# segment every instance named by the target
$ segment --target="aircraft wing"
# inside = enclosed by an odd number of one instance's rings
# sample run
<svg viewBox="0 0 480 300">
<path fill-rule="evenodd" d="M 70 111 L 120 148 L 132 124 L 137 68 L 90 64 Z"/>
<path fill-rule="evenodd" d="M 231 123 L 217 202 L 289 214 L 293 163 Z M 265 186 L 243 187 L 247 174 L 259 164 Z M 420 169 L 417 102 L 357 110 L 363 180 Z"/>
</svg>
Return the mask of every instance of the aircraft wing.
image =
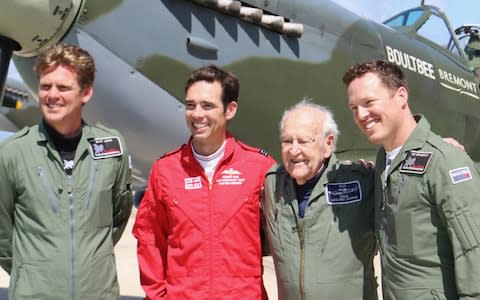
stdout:
<svg viewBox="0 0 480 300">
<path fill-rule="evenodd" d="M 13 134 L 13 132 L 1 131 L 0 132 L 0 142 L 8 137 Z"/>
</svg>

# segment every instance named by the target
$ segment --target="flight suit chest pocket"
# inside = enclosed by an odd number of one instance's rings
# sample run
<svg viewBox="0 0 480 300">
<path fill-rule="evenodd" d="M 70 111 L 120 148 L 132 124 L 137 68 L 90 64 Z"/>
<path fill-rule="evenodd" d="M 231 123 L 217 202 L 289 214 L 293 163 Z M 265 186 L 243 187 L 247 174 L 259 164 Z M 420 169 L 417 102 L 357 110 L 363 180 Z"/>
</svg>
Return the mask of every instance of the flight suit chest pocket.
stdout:
<svg viewBox="0 0 480 300">
<path fill-rule="evenodd" d="M 387 215 L 386 230 L 389 242 L 394 242 L 399 256 L 406 257 L 415 257 L 423 253 L 427 254 L 432 248 L 432 243 L 436 229 L 440 224 L 440 220 L 434 206 L 428 201 L 429 195 L 422 187 L 424 186 L 422 175 L 404 174 L 400 173 L 390 188 L 390 199 L 387 200 Z"/>
<path fill-rule="evenodd" d="M 18 198 L 16 205 L 18 209 L 28 211 L 31 218 L 35 218 L 36 216 L 40 219 L 51 219 L 52 215 L 56 215 L 60 213 L 62 203 L 59 198 L 59 188 L 58 184 L 59 178 L 53 178 L 50 174 L 49 167 L 44 165 L 37 165 L 35 166 L 26 168 L 20 167 L 19 168 L 16 174 L 16 179 L 17 185 L 16 187 Z"/>
<path fill-rule="evenodd" d="M 276 234 L 275 238 L 277 241 L 275 246 L 281 251 L 283 255 L 289 255 L 298 254 L 300 250 L 300 234 L 299 229 L 297 223 L 297 218 L 295 210 L 291 206 L 292 204 L 283 204 L 277 203 L 278 206 L 274 208 L 274 215 L 273 224 Z"/>
<path fill-rule="evenodd" d="M 195 189 L 187 190 L 183 188 L 177 188 L 172 191 L 164 192 L 166 204 L 166 215 L 158 217 L 167 218 L 171 227 L 184 226 L 190 227 L 193 223 L 200 230 L 206 226 L 205 223 L 210 218 L 208 213 L 211 209 L 210 205 L 214 205 L 215 204 L 208 201 L 209 197 L 202 189 Z"/>
<path fill-rule="evenodd" d="M 108 164 L 104 164 L 102 160 L 94 161 L 86 168 L 82 171 L 89 176 L 84 179 L 79 177 L 76 181 L 80 180 L 78 187 L 82 187 L 80 191 L 77 187 L 75 197 L 79 197 L 78 201 L 82 206 L 79 211 L 86 219 L 87 224 L 92 227 L 107 227 L 111 226 L 113 219 L 113 194 L 114 174 Z"/>
</svg>

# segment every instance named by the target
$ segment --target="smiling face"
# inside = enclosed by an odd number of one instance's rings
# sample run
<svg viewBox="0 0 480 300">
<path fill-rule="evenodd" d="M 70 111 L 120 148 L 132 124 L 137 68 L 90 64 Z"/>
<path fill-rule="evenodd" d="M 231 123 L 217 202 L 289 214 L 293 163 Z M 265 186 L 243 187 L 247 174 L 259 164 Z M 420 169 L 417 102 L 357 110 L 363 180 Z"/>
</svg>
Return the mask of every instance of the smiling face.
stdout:
<svg viewBox="0 0 480 300">
<path fill-rule="evenodd" d="M 220 148 L 225 140 L 227 129 L 227 124 L 235 115 L 237 108 L 237 101 L 230 102 L 225 109 L 222 100 L 222 89 L 221 84 L 217 81 L 212 82 L 202 81 L 197 81 L 188 88 L 185 99 L 185 118 L 192 135 L 193 146 L 198 153 L 204 155 L 208 155 L 213 153 Z"/>
<path fill-rule="evenodd" d="M 408 107 L 408 93 L 405 87 L 399 87 L 396 91 L 388 90 L 375 73 L 367 73 L 353 80 L 348 86 L 348 92 L 349 106 L 352 112 L 355 123 L 366 136 L 371 143 L 376 144 L 382 144 L 387 151 L 393 150 L 403 144 L 415 126 L 415 123 Z"/>
<path fill-rule="evenodd" d="M 292 178 L 294 178 L 298 184 L 303 184 L 307 181 L 315 176 L 321 169 L 325 160 L 330 157 L 333 149 L 334 136 L 330 134 L 325 137 L 323 135 L 323 130 L 322 126 L 324 118 L 324 113 L 315 112 L 310 109 L 298 109 L 290 113 L 285 120 L 281 133 L 281 150 L 282 160 L 285 168 Z"/>
<path fill-rule="evenodd" d="M 78 83 L 76 73 L 70 68 L 63 66 L 57 66 L 43 72 L 39 79 L 39 89 L 38 94 L 41 112 L 46 123 L 53 127 L 57 131 L 62 134 L 67 135 L 73 134 L 81 128 L 82 110 L 82 106 L 89 101 L 92 95 L 92 86 L 81 89 Z"/>
</svg>

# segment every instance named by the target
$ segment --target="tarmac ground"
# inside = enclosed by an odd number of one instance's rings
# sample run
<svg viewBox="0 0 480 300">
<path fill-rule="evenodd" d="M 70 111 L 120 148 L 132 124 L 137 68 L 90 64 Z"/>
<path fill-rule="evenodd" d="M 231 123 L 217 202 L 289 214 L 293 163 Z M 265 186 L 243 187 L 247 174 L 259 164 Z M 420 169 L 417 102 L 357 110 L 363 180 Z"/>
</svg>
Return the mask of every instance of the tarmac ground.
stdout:
<svg viewBox="0 0 480 300">
<path fill-rule="evenodd" d="M 115 248 L 117 271 L 120 288 L 121 300 L 139 300 L 144 298 L 144 294 L 139 282 L 139 274 L 136 255 L 136 241 L 131 232 L 134 220 L 134 212 L 130 218 L 124 233 L 121 239 Z M 270 300 L 276 300 L 277 298 L 276 280 L 273 262 L 271 257 L 264 257 L 263 261 L 264 265 L 264 283 Z M 0 268 L 0 300 L 8 300 L 8 293 L 9 277 L 7 273 Z M 379 266 L 378 257 L 376 257 L 375 262 L 376 271 L 380 270 Z M 379 285 L 378 293 L 381 295 L 381 286 Z M 376 278 L 380 278 L 379 273 Z"/>
</svg>

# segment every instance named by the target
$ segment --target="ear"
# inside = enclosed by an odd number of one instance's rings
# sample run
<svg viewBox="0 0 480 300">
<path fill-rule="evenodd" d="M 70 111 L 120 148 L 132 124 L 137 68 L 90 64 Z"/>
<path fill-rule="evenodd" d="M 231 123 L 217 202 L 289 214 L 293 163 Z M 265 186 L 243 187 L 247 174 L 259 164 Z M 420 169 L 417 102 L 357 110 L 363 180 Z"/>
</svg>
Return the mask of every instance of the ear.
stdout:
<svg viewBox="0 0 480 300">
<path fill-rule="evenodd" d="M 93 87 L 91 86 L 89 86 L 84 88 L 80 91 L 81 95 L 81 99 L 82 105 L 85 105 L 91 98 L 93 94 Z"/>
<path fill-rule="evenodd" d="M 333 151 L 334 146 L 334 142 L 335 140 L 333 134 L 330 134 L 325 137 L 324 143 L 325 151 L 324 158 L 326 158 L 330 157 Z"/>
<path fill-rule="evenodd" d="M 238 106 L 238 105 L 237 101 L 232 101 L 227 105 L 226 109 L 225 116 L 227 120 L 231 120 L 235 116 Z"/>
<path fill-rule="evenodd" d="M 400 104 L 402 107 L 406 107 L 404 106 L 408 105 L 408 92 L 406 88 L 402 86 L 397 90 L 396 94 L 395 94 L 400 102 Z"/>
</svg>

